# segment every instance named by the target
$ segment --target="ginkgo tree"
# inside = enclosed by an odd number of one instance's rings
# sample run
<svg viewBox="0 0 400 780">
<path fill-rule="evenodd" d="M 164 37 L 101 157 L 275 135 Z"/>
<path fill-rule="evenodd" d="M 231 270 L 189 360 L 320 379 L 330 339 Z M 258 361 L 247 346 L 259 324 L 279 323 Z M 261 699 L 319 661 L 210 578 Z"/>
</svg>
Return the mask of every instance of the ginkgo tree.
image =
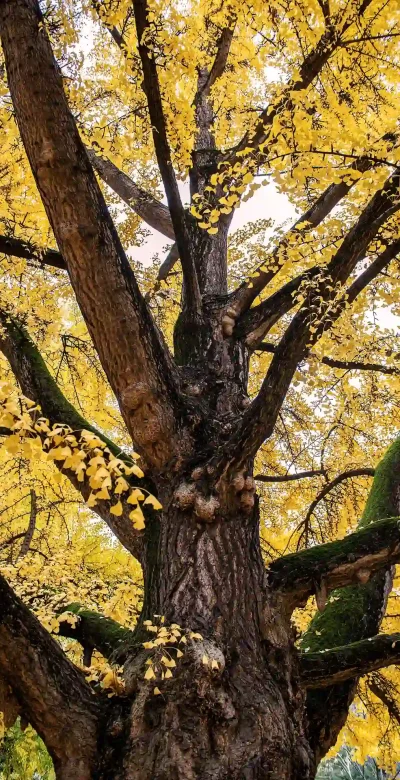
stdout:
<svg viewBox="0 0 400 780">
<path fill-rule="evenodd" d="M 394 565 L 400 561 L 399 353 L 393 317 L 398 316 L 399 193 L 400 8 L 396 0 L 230 0 L 78 0 L 0 0 L 0 34 L 3 60 L 0 92 L 1 350 L 0 701 L 5 727 L 20 717 L 37 731 L 53 760 L 57 778 L 308 780 L 341 734 L 389 765 L 398 740 L 400 638 Z M 150 226 L 170 242 L 165 258 L 142 267 L 134 257 Z M 236 231 L 231 229 L 236 210 L 265 184 L 264 217 Z M 299 214 L 294 223 L 274 228 L 267 209 L 273 191 L 283 192 Z"/>
</svg>

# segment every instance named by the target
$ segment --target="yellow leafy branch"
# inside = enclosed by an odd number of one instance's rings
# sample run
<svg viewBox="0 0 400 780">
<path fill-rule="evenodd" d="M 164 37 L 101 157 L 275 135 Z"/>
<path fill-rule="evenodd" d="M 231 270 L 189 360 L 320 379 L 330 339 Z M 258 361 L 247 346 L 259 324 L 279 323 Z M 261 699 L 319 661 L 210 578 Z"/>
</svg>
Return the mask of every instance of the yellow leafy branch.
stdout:
<svg viewBox="0 0 400 780">
<path fill-rule="evenodd" d="M 0 387 L 0 425 L 12 431 L 3 444 L 7 451 L 14 455 L 20 452 L 28 459 L 35 457 L 35 451 L 41 453 L 46 459 L 56 461 L 60 469 L 70 470 L 81 484 L 87 479 L 91 490 L 87 503 L 88 507 L 93 507 L 101 500 L 110 500 L 113 494 L 118 500 L 109 510 L 114 516 L 123 515 L 122 497 L 133 507 L 129 515 L 136 530 L 142 530 L 145 526 L 144 516 L 140 503 L 151 506 L 155 509 L 161 509 L 161 505 L 156 497 L 143 488 L 132 487 L 126 479 L 132 475 L 141 478 L 145 475 L 137 464 L 138 454 L 132 453 L 132 463 L 128 463 L 114 455 L 95 432 L 87 430 L 73 431 L 68 425 L 57 423 L 51 426 L 48 419 L 40 416 L 41 407 L 21 394 L 16 398 L 11 385 L 3 383 Z"/>
</svg>

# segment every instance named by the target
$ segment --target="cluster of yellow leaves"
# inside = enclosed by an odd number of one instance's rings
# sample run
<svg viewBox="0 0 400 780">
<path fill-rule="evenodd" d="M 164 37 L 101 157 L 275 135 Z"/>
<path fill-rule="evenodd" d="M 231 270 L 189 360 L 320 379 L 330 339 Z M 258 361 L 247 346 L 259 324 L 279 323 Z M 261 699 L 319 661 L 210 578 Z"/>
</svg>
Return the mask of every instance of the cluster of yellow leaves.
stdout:
<svg viewBox="0 0 400 780">
<path fill-rule="evenodd" d="M 58 424 L 50 425 L 48 420 L 40 416 L 40 407 L 22 395 L 17 401 L 10 396 L 14 388 L 4 383 L 0 388 L 0 425 L 10 429 L 14 432 L 6 438 L 4 445 L 8 452 L 15 454 L 21 451 L 25 457 L 33 457 L 38 448 L 49 459 L 57 462 L 60 469 L 72 471 L 79 483 L 87 479 L 92 490 L 87 501 L 88 507 L 94 507 L 99 500 L 110 500 L 112 495 L 121 496 L 127 494 L 126 502 L 135 507 L 128 513 L 136 530 L 142 530 L 145 526 L 143 513 L 139 502 L 150 505 L 155 509 L 160 509 L 161 505 L 155 497 L 146 491 L 147 496 L 138 488 L 132 488 L 126 478 L 132 475 L 142 478 L 144 474 L 135 462 L 129 463 L 113 455 L 104 441 L 90 430 L 73 431 L 68 425 Z M 120 517 L 123 513 L 122 502 L 119 498 L 109 509 L 112 514 Z M 134 454 L 132 459 L 140 457 Z"/>
<path fill-rule="evenodd" d="M 154 638 L 143 643 L 143 647 L 147 650 L 151 651 L 151 656 L 145 662 L 146 668 L 144 679 L 149 681 L 154 680 L 158 677 L 162 680 L 171 678 L 173 675 L 172 669 L 176 668 L 176 660 L 182 658 L 184 654 L 183 649 L 189 640 L 196 641 L 201 641 L 203 638 L 201 634 L 184 628 L 177 624 L 165 625 L 165 620 L 164 616 L 154 615 L 155 622 L 148 620 L 144 621 L 144 625 L 149 633 L 154 634 Z M 156 686 L 153 693 L 158 696 L 161 692 L 160 689 Z M 209 660 L 204 656 L 203 662 L 207 664 Z"/>
<path fill-rule="evenodd" d="M 98 689 L 108 691 L 107 695 L 109 699 L 117 695 L 123 695 L 125 688 L 123 678 L 123 667 L 109 664 L 103 660 L 101 666 L 94 664 L 89 667 L 83 667 L 87 682 L 93 685 L 94 692 Z"/>
</svg>

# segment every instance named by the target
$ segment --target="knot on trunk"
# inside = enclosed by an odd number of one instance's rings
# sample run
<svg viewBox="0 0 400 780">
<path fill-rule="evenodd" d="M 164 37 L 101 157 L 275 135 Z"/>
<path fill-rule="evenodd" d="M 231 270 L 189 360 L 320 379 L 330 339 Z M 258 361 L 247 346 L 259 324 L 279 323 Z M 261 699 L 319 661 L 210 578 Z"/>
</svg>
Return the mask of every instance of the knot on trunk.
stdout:
<svg viewBox="0 0 400 780">
<path fill-rule="evenodd" d="M 200 520 L 204 522 L 209 523 L 214 521 L 220 505 L 218 498 L 214 495 L 205 495 L 201 491 L 200 486 L 193 483 L 184 482 L 179 485 L 174 494 L 174 502 L 183 510 L 194 508 L 195 516 Z"/>
</svg>

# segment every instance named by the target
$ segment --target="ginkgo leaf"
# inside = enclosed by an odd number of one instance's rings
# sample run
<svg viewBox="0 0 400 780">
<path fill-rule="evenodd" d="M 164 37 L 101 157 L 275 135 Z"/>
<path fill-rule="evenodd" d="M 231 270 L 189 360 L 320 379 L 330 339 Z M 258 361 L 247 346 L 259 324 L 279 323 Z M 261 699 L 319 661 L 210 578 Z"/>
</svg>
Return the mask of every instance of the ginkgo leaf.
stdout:
<svg viewBox="0 0 400 780">
<path fill-rule="evenodd" d="M 123 513 L 123 507 L 121 501 L 119 501 L 114 505 L 110 507 L 110 513 L 116 516 L 121 516 Z"/>
<path fill-rule="evenodd" d="M 159 510 L 162 509 L 162 505 L 155 496 L 151 495 L 150 495 L 148 496 L 147 496 L 144 502 L 144 505 L 151 505 L 155 510 Z"/>
<path fill-rule="evenodd" d="M 139 500 L 140 501 L 141 501 L 146 498 L 144 494 L 140 489 L 136 488 L 131 491 L 131 492 L 127 499 L 126 499 L 128 504 L 137 504 Z M 147 500 L 148 499 L 146 499 L 145 504 Z"/>
<path fill-rule="evenodd" d="M 134 526 L 136 530 L 143 530 L 145 527 L 145 522 L 143 513 L 139 505 L 129 513 L 129 516 L 132 521 Z"/>
</svg>

